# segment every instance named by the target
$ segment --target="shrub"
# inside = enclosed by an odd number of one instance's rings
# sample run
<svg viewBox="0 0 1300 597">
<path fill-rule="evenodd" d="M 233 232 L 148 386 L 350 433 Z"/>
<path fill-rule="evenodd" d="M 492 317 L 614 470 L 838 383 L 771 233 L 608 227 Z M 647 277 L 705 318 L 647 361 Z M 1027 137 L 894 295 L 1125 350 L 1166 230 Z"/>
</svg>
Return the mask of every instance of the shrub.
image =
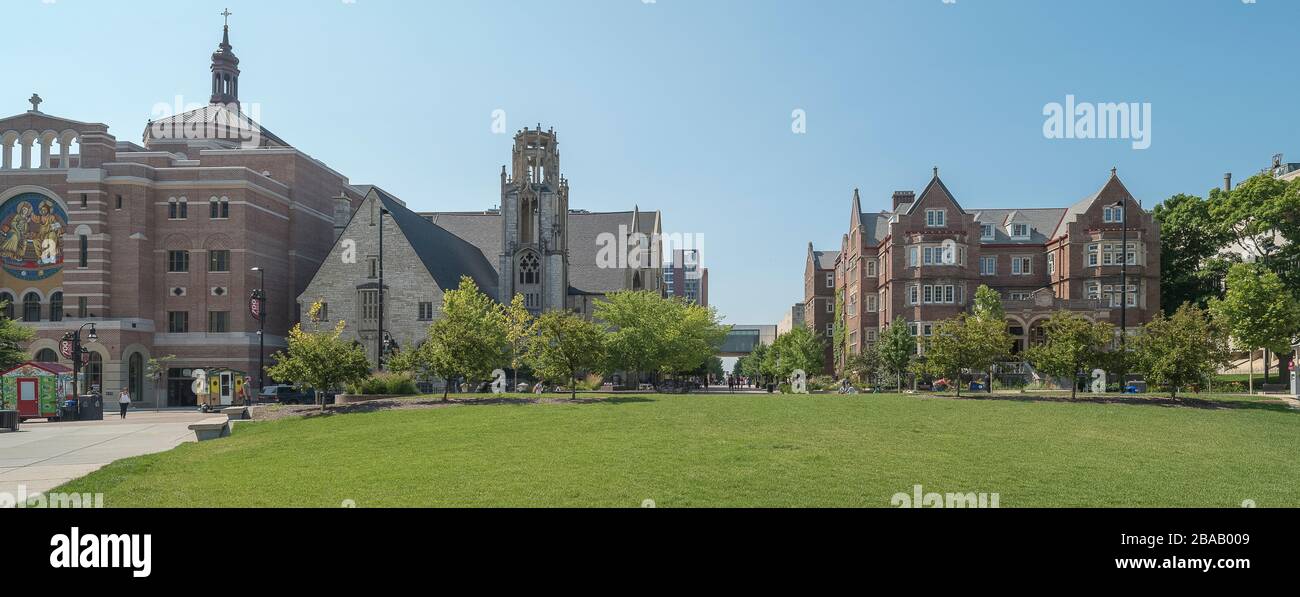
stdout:
<svg viewBox="0 0 1300 597">
<path fill-rule="evenodd" d="M 358 395 L 414 395 L 420 393 L 413 379 L 408 374 L 386 373 L 380 373 L 373 375 L 358 383 L 349 385 L 349 392 Z"/>
</svg>

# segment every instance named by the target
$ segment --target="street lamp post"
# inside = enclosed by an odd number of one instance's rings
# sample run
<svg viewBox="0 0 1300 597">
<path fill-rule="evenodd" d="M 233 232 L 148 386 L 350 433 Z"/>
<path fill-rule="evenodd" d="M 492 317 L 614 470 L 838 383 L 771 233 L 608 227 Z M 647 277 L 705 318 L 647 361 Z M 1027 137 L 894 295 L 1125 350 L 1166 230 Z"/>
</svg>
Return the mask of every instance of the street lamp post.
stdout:
<svg viewBox="0 0 1300 597">
<path fill-rule="evenodd" d="M 383 216 L 391 213 L 381 206 L 379 210 L 379 244 L 378 267 L 378 289 L 377 293 L 378 301 L 378 331 L 376 341 L 376 372 L 383 369 L 383 355 L 386 342 L 384 336 L 384 271 Z"/>
<path fill-rule="evenodd" d="M 257 314 L 259 322 L 258 336 L 259 342 L 259 350 L 258 385 L 256 393 L 252 394 L 255 402 L 264 388 L 264 329 L 266 314 L 265 269 L 260 267 L 254 267 L 249 271 L 258 272 L 260 277 L 259 283 L 259 287 L 255 292 L 253 299 L 258 302 Z"/>
<path fill-rule="evenodd" d="M 83 354 L 90 352 L 82 348 L 81 339 L 81 333 L 88 325 L 90 328 L 87 338 L 90 342 L 94 342 L 98 340 L 97 333 L 94 322 L 82 324 L 75 332 L 69 332 L 64 335 L 64 341 L 71 342 L 71 358 L 73 362 L 73 396 L 79 396 L 79 379 L 81 367 L 81 358 Z"/>
</svg>

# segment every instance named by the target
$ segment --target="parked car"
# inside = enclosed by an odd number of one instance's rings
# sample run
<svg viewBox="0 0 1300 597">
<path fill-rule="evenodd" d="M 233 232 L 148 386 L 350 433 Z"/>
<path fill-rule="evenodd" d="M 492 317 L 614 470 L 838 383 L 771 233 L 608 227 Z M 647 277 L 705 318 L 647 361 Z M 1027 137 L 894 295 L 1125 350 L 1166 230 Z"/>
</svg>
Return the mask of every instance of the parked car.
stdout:
<svg viewBox="0 0 1300 597">
<path fill-rule="evenodd" d="M 278 402 L 282 404 L 313 404 L 317 401 L 313 390 L 302 390 L 290 385 L 274 385 L 265 387 L 260 395 L 260 399 L 265 402 Z"/>
</svg>

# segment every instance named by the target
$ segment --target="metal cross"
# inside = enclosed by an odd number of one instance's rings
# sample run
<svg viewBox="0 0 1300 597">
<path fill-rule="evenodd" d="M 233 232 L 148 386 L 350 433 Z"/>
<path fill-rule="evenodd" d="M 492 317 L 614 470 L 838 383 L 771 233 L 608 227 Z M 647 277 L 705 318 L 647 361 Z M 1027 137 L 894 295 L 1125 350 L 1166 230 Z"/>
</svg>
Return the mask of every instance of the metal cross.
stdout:
<svg viewBox="0 0 1300 597">
<path fill-rule="evenodd" d="M 32 105 L 32 111 L 34 112 L 39 111 L 39 106 L 43 101 L 40 96 L 34 93 L 32 97 L 28 100 Z"/>
<path fill-rule="evenodd" d="M 221 16 L 225 17 L 225 25 L 228 26 L 228 17 L 234 14 L 227 9 L 229 8 L 225 8 L 223 12 L 224 13 L 220 13 Z"/>
</svg>

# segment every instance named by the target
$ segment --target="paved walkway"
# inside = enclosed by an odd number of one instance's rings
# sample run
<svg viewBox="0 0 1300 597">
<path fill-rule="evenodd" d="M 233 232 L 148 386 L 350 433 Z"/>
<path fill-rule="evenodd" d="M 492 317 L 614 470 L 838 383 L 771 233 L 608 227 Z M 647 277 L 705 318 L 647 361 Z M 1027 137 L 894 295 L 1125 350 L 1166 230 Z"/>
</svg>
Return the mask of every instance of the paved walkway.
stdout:
<svg viewBox="0 0 1300 597">
<path fill-rule="evenodd" d="M 118 459 L 168 450 L 186 441 L 194 441 L 194 433 L 188 430 L 188 424 L 213 416 L 186 409 L 155 411 L 132 411 L 124 421 L 115 413 L 107 413 L 103 421 L 49 423 L 39 419 L 22 423 L 19 432 L 0 432 L 0 491 L 17 496 L 19 485 L 25 486 L 28 495 L 46 491 L 65 482 L 92 472 Z"/>
</svg>

